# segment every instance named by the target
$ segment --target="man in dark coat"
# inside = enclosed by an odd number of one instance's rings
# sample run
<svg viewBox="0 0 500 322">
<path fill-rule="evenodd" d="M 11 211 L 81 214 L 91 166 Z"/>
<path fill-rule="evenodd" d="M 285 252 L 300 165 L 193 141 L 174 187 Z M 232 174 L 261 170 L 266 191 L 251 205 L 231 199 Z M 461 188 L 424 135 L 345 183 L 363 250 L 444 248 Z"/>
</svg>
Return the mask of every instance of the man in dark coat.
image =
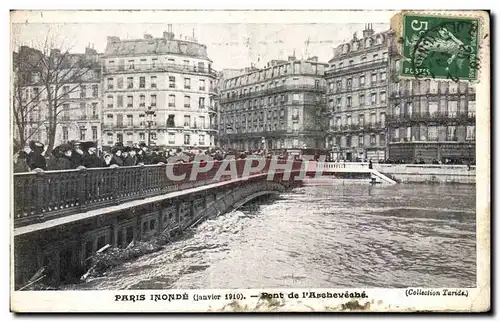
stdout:
<svg viewBox="0 0 500 322">
<path fill-rule="evenodd" d="M 83 142 L 80 144 L 83 152 L 84 152 L 82 161 L 82 165 L 86 167 L 87 168 L 95 168 L 103 166 L 102 163 L 101 159 L 97 156 L 96 151 L 97 150 L 96 143 L 91 141 L 86 141 L 88 142 Z"/>
<path fill-rule="evenodd" d="M 27 157 L 27 163 L 30 169 L 33 170 L 37 168 L 41 169 L 46 171 L 47 169 L 46 159 L 45 158 L 42 154 L 44 150 L 44 146 L 45 145 L 40 142 L 31 141 L 29 145 L 31 150 Z"/>
<path fill-rule="evenodd" d="M 121 156 L 122 151 L 122 147 L 118 146 L 114 146 L 111 150 L 111 152 L 113 155 L 111 160 L 111 164 L 114 164 L 119 166 L 123 166 L 123 160 Z"/>
<path fill-rule="evenodd" d="M 125 147 L 124 150 L 124 155 L 126 152 L 126 154 L 123 159 L 124 166 L 135 166 L 137 161 L 135 156 L 136 154 L 136 150 L 130 147 Z"/>
<path fill-rule="evenodd" d="M 71 156 L 71 160 L 74 168 L 76 168 L 79 166 L 83 165 L 83 152 L 81 149 L 80 142 L 76 141 L 73 141 L 71 142 L 73 147 Z"/>
<path fill-rule="evenodd" d="M 140 150 L 137 155 L 138 155 L 138 159 L 140 159 L 143 164 L 148 165 L 146 164 L 151 164 L 151 160 L 152 156 L 148 153 L 148 149 L 146 145 L 146 144 L 141 142 L 139 145 Z"/>
<path fill-rule="evenodd" d="M 52 152 L 54 158 L 50 162 L 50 170 L 69 170 L 74 168 L 72 161 L 72 153 L 73 147 L 69 144 L 62 144 L 55 148 Z"/>
<path fill-rule="evenodd" d="M 167 163 L 167 159 L 165 157 L 164 152 L 159 150 L 160 149 L 156 149 L 153 153 L 154 153 L 151 163 L 152 164 L 157 164 L 161 162 L 163 163 Z"/>
</svg>

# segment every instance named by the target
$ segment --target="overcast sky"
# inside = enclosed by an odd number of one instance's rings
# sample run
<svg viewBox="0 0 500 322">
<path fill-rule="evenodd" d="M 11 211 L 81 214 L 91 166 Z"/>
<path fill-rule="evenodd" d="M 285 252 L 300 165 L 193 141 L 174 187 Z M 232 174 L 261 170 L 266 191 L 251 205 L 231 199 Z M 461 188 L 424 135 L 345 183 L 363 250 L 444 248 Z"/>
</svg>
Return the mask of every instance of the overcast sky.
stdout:
<svg viewBox="0 0 500 322">
<path fill-rule="evenodd" d="M 360 38 L 364 27 L 364 23 L 373 23 L 373 29 L 377 32 L 388 30 L 391 13 L 387 13 L 370 19 L 370 16 L 365 20 L 354 23 L 341 22 L 337 23 L 325 23 L 323 18 L 319 23 L 179 23 L 172 23 L 173 31 L 177 38 L 192 37 L 193 33 L 199 42 L 207 46 L 209 58 L 214 61 L 214 69 L 247 67 L 252 63 L 261 68 L 267 61 L 274 59 L 285 59 L 295 51 L 297 58 L 318 56 L 320 61 L 325 62 L 332 58 L 333 49 L 343 42 L 351 39 L 355 31 Z M 36 47 L 45 39 L 47 34 L 72 47 L 71 52 L 83 52 L 85 48 L 90 42 L 98 52 L 103 52 L 106 46 L 107 36 L 117 36 L 121 39 L 131 39 L 142 38 L 145 33 L 151 34 L 155 37 L 161 37 L 163 32 L 167 30 L 167 23 L 41 23 L 35 22 L 12 24 L 12 38 L 14 49 L 21 44 Z M 312 15 L 309 20 L 314 20 Z"/>
</svg>

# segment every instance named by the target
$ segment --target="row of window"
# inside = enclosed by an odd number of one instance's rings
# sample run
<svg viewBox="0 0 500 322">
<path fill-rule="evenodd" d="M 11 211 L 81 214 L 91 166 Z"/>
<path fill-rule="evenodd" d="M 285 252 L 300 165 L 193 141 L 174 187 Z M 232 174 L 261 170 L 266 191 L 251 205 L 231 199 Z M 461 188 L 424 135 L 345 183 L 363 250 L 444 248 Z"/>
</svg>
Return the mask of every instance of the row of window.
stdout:
<svg viewBox="0 0 500 322">
<path fill-rule="evenodd" d="M 134 106 L 134 95 L 126 95 L 126 108 L 133 108 Z M 157 94 L 149 95 L 149 99 L 148 106 L 155 107 L 157 106 Z M 115 107 L 115 95 L 107 95 L 107 107 L 111 108 Z M 116 107 L 120 108 L 124 107 L 124 95 L 116 95 Z M 176 107 L 176 95 L 172 94 L 168 96 L 168 107 Z M 140 93 L 139 98 L 139 105 L 135 107 L 146 107 L 146 95 Z M 187 95 L 184 95 L 184 99 L 183 108 L 191 108 L 191 96 Z M 205 97 L 199 97 L 198 102 L 198 106 L 201 110 L 207 108 Z"/>
<path fill-rule="evenodd" d="M 454 100 L 450 100 L 440 111 L 438 102 L 428 102 L 427 109 L 421 107 L 420 111 L 421 115 L 436 115 L 441 114 L 455 117 L 460 113 L 464 115 L 465 111 L 460 111 L 458 106 L 459 102 Z M 419 114 L 418 111 L 414 111 L 412 102 L 405 102 L 407 103 L 397 104 L 393 106 L 393 115 L 398 116 L 402 115 L 406 115 Z M 467 111 L 466 113 L 470 116 L 474 116 L 476 112 L 476 101 L 469 101 L 467 105 Z"/>
<path fill-rule="evenodd" d="M 90 86 L 86 85 L 80 85 L 79 87 L 76 85 L 66 85 L 62 87 L 62 93 L 61 98 L 67 99 L 71 98 L 71 94 L 77 92 L 77 89 L 79 89 L 79 97 L 84 98 L 90 97 L 97 98 L 99 95 L 99 85 L 93 85 Z M 22 101 L 25 102 L 29 101 L 38 102 L 42 97 L 44 90 L 37 87 L 29 88 L 29 87 L 24 90 L 24 93 L 22 97 Z M 51 90 L 53 95 L 55 90 L 55 86 L 52 86 Z M 91 93 L 88 92 L 91 91 Z M 91 96 L 88 95 L 91 94 Z"/>
<path fill-rule="evenodd" d="M 357 106 L 361 107 L 363 106 L 370 105 L 374 106 L 378 104 L 386 104 L 386 92 L 382 90 L 379 94 L 375 92 L 370 93 L 368 97 L 364 94 L 360 94 L 357 96 L 358 100 L 357 102 L 353 102 L 352 96 L 347 96 L 345 100 L 345 104 L 343 104 L 343 97 L 337 97 L 335 101 L 333 98 L 329 100 L 329 107 L 336 111 L 340 110 L 345 107 L 346 108 Z M 369 98 L 369 100 L 366 99 Z"/>
<path fill-rule="evenodd" d="M 144 89 L 146 88 L 146 76 L 139 76 L 138 79 L 139 83 L 134 85 L 134 77 L 126 77 L 126 88 L 131 89 L 135 88 Z M 115 82 L 117 89 L 123 89 L 125 84 L 124 83 L 124 77 L 117 77 L 116 79 L 112 77 L 107 77 L 107 89 L 111 90 L 115 89 Z M 168 76 L 168 88 L 175 89 L 176 87 L 176 76 Z M 206 91 L 206 83 L 205 79 L 198 79 L 197 89 L 201 91 Z M 157 76 L 149 76 L 149 88 L 157 88 Z M 192 89 L 191 78 L 184 77 L 183 89 Z M 213 83 L 210 79 L 210 89 L 213 85 Z"/>
<path fill-rule="evenodd" d="M 365 140 L 365 136 L 361 135 L 354 138 L 357 138 L 357 140 L 353 140 L 353 137 L 349 136 L 338 136 L 329 144 L 342 148 L 358 147 L 371 146 L 377 146 L 377 136 L 378 138 L 378 146 L 385 146 L 386 142 L 385 134 L 377 135 L 373 134 L 369 136 L 369 141 Z"/>
<path fill-rule="evenodd" d="M 464 93 L 469 92 L 474 90 L 474 87 L 470 86 L 470 88 L 467 83 L 463 82 L 458 83 L 456 82 L 452 82 L 432 80 L 402 80 L 398 82 L 391 85 L 391 91 L 400 94 L 404 91 L 408 91 L 408 95 L 415 94 L 421 94 L 432 93 L 430 94 L 447 93 L 451 94 L 460 93 Z"/>
<path fill-rule="evenodd" d="M 370 80 L 371 83 L 369 85 L 365 80 L 365 74 L 362 74 L 355 78 L 347 78 L 344 82 L 344 79 L 338 79 L 335 84 L 335 89 L 334 86 L 334 82 L 330 82 L 328 90 L 329 93 L 339 92 L 343 90 L 351 90 L 354 88 L 369 86 L 376 86 L 378 81 L 385 82 L 387 78 L 387 72 L 383 71 L 379 73 L 381 77 L 378 77 L 378 73 L 371 73 Z"/>
<path fill-rule="evenodd" d="M 238 98 L 248 96 L 255 92 L 263 92 L 266 90 L 276 89 L 280 86 L 296 86 L 313 87 L 316 89 L 321 90 L 321 83 L 320 79 L 314 79 L 314 85 L 305 83 L 299 78 L 293 78 L 292 80 L 285 78 L 281 80 L 272 81 L 268 83 L 264 83 L 260 85 L 255 85 L 255 87 L 241 88 L 240 89 L 225 93 L 226 99 L 234 98 Z M 287 84 L 287 80 L 289 81 Z"/>
<path fill-rule="evenodd" d="M 166 66 L 173 65 L 178 65 L 175 59 L 167 57 L 165 60 L 156 57 L 152 58 L 150 62 L 147 58 L 133 59 L 128 59 L 126 63 L 124 59 L 120 59 L 116 62 L 115 60 L 108 60 L 107 65 L 108 69 L 113 69 L 124 70 L 127 62 L 127 70 L 144 69 L 153 69 L 164 66 L 165 63 Z M 192 69 L 191 66 L 195 66 L 198 70 L 203 71 L 205 68 L 205 62 L 197 62 L 193 61 L 192 65 L 190 60 L 183 59 L 182 66 L 186 69 Z M 208 64 L 208 68 L 210 69 L 210 64 Z"/>
<path fill-rule="evenodd" d="M 99 117 L 98 103 L 93 102 L 95 103 L 87 104 L 83 102 L 79 104 L 78 114 L 77 118 L 82 119 L 92 118 L 93 119 L 98 119 Z M 71 108 L 69 103 L 64 103 L 62 106 L 62 113 L 60 114 L 61 120 L 69 120 L 76 116 L 72 112 L 78 110 L 75 108 Z M 36 110 L 39 111 L 39 109 Z"/>
<path fill-rule="evenodd" d="M 116 141 L 124 143 L 130 145 L 137 142 L 137 140 L 132 132 L 127 132 L 124 141 L 124 133 L 116 133 Z M 184 145 L 188 145 L 195 144 L 196 141 L 192 139 L 194 137 L 188 133 L 183 133 L 183 139 Z M 176 132 L 167 132 L 167 144 L 172 145 L 176 144 Z M 106 132 L 106 144 L 111 145 L 115 143 L 115 135 L 111 132 Z M 206 139 L 204 134 L 198 134 L 198 140 L 197 144 L 203 146 L 210 143 Z M 147 134 L 143 132 L 138 132 L 138 140 L 145 142 Z M 157 136 L 156 132 L 151 132 L 150 137 L 152 141 L 157 141 Z"/>
<path fill-rule="evenodd" d="M 345 67 L 351 67 L 358 64 L 363 64 L 369 62 L 368 55 L 366 55 L 361 57 L 359 62 L 355 61 L 358 60 L 354 57 L 346 62 L 346 64 L 344 67 L 344 62 L 339 62 L 338 64 L 338 68 L 341 69 Z M 377 54 L 373 54 L 372 58 L 371 56 L 372 61 L 376 61 L 382 58 L 385 61 L 389 60 L 388 59 L 388 53 L 384 52 L 381 57 Z M 333 70 L 335 70 L 337 66 L 336 64 L 331 64 L 330 67 Z"/>
<path fill-rule="evenodd" d="M 205 116 L 198 116 L 198 119 L 194 116 L 188 115 L 184 115 L 184 120 L 183 127 L 191 127 L 195 128 L 208 129 L 209 125 L 206 121 Z M 130 127 L 134 126 L 134 119 L 134 115 L 129 114 L 125 116 L 125 123 L 124 120 L 124 114 L 116 114 L 116 127 Z M 150 120 L 146 120 L 146 114 L 139 114 L 138 119 L 139 122 L 135 124 L 139 126 L 146 126 L 147 122 L 151 122 L 151 125 L 156 126 L 156 118 L 154 115 Z M 166 127 L 176 127 L 175 116 L 174 114 L 169 114 L 166 123 Z M 114 125 L 115 114 L 106 114 L 106 120 L 105 125 L 110 126 Z M 191 121 L 193 118 L 193 124 Z M 209 121 L 212 122 L 212 119 Z"/>
<path fill-rule="evenodd" d="M 80 80 L 85 81 L 98 80 L 100 76 L 98 70 L 93 69 L 79 70 L 78 72 L 75 67 L 75 71 L 78 75 Z M 60 83 L 66 83 L 71 81 L 75 73 L 66 73 L 66 70 L 60 69 L 56 72 L 58 72 L 58 76 Z M 31 72 L 30 79 L 31 83 L 34 84 L 41 82 L 41 72 Z"/>
<path fill-rule="evenodd" d="M 81 141 L 85 141 L 90 139 L 93 141 L 99 140 L 98 139 L 98 135 L 97 126 L 92 126 L 91 129 L 91 139 L 87 135 L 87 128 L 83 126 L 79 126 L 79 140 Z M 62 141 L 67 142 L 69 139 L 69 131 L 67 126 L 63 126 L 62 129 Z"/>
<path fill-rule="evenodd" d="M 278 117 L 283 118 L 285 115 L 285 110 L 283 109 L 278 110 L 269 111 L 265 114 L 262 110 L 260 113 L 253 113 L 238 115 L 234 117 L 234 119 L 237 123 L 241 120 L 246 120 L 247 116 L 250 120 L 259 118 L 259 119 L 263 120 L 265 118 L 269 119 Z M 225 118 L 222 115 L 221 120 L 221 122 L 224 123 L 224 121 L 229 122 L 233 122 L 233 116 L 229 116 Z M 298 118 L 299 113 L 297 109 L 293 109 L 293 116 L 297 116 Z M 260 115 L 259 117 L 257 116 Z"/>
<path fill-rule="evenodd" d="M 306 100 L 306 95 L 303 93 L 296 93 L 292 94 L 286 94 L 276 95 L 267 97 L 262 97 L 251 100 L 247 100 L 226 105 L 228 111 L 233 111 L 242 109 L 245 110 L 252 107 L 256 108 L 260 106 L 276 106 L 280 104 L 285 104 L 290 102 L 294 104 L 304 103 Z M 316 95 L 314 96 L 307 96 L 307 101 L 313 101 L 317 104 L 321 102 L 321 95 Z"/>
<path fill-rule="evenodd" d="M 267 149 L 287 149 L 306 148 L 307 146 L 303 140 L 295 139 L 267 139 Z M 263 147 L 262 143 L 259 138 L 259 140 L 255 140 L 241 141 L 237 142 L 233 141 L 229 142 L 229 144 L 232 148 L 240 150 L 257 149 Z"/>
<path fill-rule="evenodd" d="M 475 126 L 429 126 L 422 125 L 418 126 L 403 128 L 396 128 L 392 129 L 392 141 L 397 142 L 403 139 L 403 141 L 448 141 L 475 140 Z"/>
<path fill-rule="evenodd" d="M 233 126 L 232 124 L 226 124 L 225 128 L 225 132 L 230 134 L 238 132 L 239 133 L 251 133 L 269 131 L 285 131 L 287 126 L 283 123 L 264 124 L 260 123 L 262 124 L 257 124 L 245 126 L 246 125 L 240 126 L 237 124 Z M 294 123 L 294 130 L 299 130 L 299 127 L 298 123 Z M 220 128 L 224 128 L 222 124 Z"/>
<path fill-rule="evenodd" d="M 347 115 L 346 117 L 340 117 L 340 116 L 335 119 L 335 125 L 338 126 L 350 125 L 354 124 L 363 125 L 365 124 L 365 115 L 363 114 L 359 114 L 357 118 L 358 119 L 352 117 L 351 115 Z M 368 121 L 373 124 L 380 122 L 383 127 L 385 123 L 385 113 L 380 113 L 378 119 L 376 113 L 371 113 L 369 117 Z M 333 126 L 333 119 L 330 119 L 330 126 Z"/>
<path fill-rule="evenodd" d="M 232 87 L 250 84 L 255 82 L 262 81 L 267 80 L 265 79 L 292 74 L 301 74 L 301 64 L 303 68 L 302 72 L 308 72 L 318 74 L 322 69 L 317 67 L 322 65 L 317 63 L 311 62 L 294 62 L 292 63 L 283 64 L 263 69 L 243 76 L 239 76 L 234 78 L 229 79 L 224 82 L 224 89 L 232 88 Z"/>
</svg>

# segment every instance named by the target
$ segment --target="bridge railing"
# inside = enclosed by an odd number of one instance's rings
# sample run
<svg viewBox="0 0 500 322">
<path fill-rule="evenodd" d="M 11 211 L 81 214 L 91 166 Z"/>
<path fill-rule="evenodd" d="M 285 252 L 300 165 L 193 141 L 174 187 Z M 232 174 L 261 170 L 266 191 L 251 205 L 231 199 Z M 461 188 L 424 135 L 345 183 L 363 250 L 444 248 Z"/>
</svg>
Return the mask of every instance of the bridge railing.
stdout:
<svg viewBox="0 0 500 322">
<path fill-rule="evenodd" d="M 199 168 L 210 167 L 208 171 L 198 171 L 197 175 L 192 177 L 194 163 L 186 163 L 107 168 L 78 169 L 72 170 L 19 173 L 14 174 L 14 226 L 21 226 L 112 205 L 117 205 L 124 202 L 202 186 L 221 181 L 232 180 L 232 175 L 224 175 L 217 179 L 216 174 L 223 162 L 217 161 L 211 161 L 203 165 L 199 164 Z M 246 160 L 235 160 L 236 170 L 239 179 L 243 176 Z M 271 160 L 266 160 L 264 168 L 258 171 L 250 171 L 250 176 L 268 173 Z M 302 165 L 300 161 L 293 161 L 292 170 L 300 170 Z M 167 171 L 176 176 L 185 175 L 182 180 L 172 180 L 172 176 L 167 175 Z M 259 161 L 252 159 L 252 165 L 255 169 Z M 278 163 L 288 162 L 281 159 Z M 276 173 L 284 172 L 279 169 Z"/>
<path fill-rule="evenodd" d="M 367 162 L 314 162 L 310 162 L 314 165 L 320 169 L 324 170 L 333 169 L 347 169 L 355 171 L 356 170 L 364 169 L 368 169 L 369 167 L 369 163 Z"/>
</svg>

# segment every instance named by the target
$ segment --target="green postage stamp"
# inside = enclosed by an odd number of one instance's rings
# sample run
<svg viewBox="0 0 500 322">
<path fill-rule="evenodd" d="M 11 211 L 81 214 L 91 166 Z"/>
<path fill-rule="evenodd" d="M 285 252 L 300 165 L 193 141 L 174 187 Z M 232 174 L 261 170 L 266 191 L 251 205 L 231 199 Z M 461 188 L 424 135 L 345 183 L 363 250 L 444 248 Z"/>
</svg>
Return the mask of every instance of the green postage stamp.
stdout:
<svg viewBox="0 0 500 322">
<path fill-rule="evenodd" d="M 443 16 L 421 13 L 402 12 L 398 18 L 399 24 L 400 36 L 398 41 L 400 53 L 403 57 L 400 62 L 399 71 L 400 76 L 405 77 L 428 78 L 477 81 L 480 67 L 480 40 L 482 36 L 480 31 L 481 23 L 480 17 L 474 17 L 458 15 L 454 16 Z"/>
</svg>

